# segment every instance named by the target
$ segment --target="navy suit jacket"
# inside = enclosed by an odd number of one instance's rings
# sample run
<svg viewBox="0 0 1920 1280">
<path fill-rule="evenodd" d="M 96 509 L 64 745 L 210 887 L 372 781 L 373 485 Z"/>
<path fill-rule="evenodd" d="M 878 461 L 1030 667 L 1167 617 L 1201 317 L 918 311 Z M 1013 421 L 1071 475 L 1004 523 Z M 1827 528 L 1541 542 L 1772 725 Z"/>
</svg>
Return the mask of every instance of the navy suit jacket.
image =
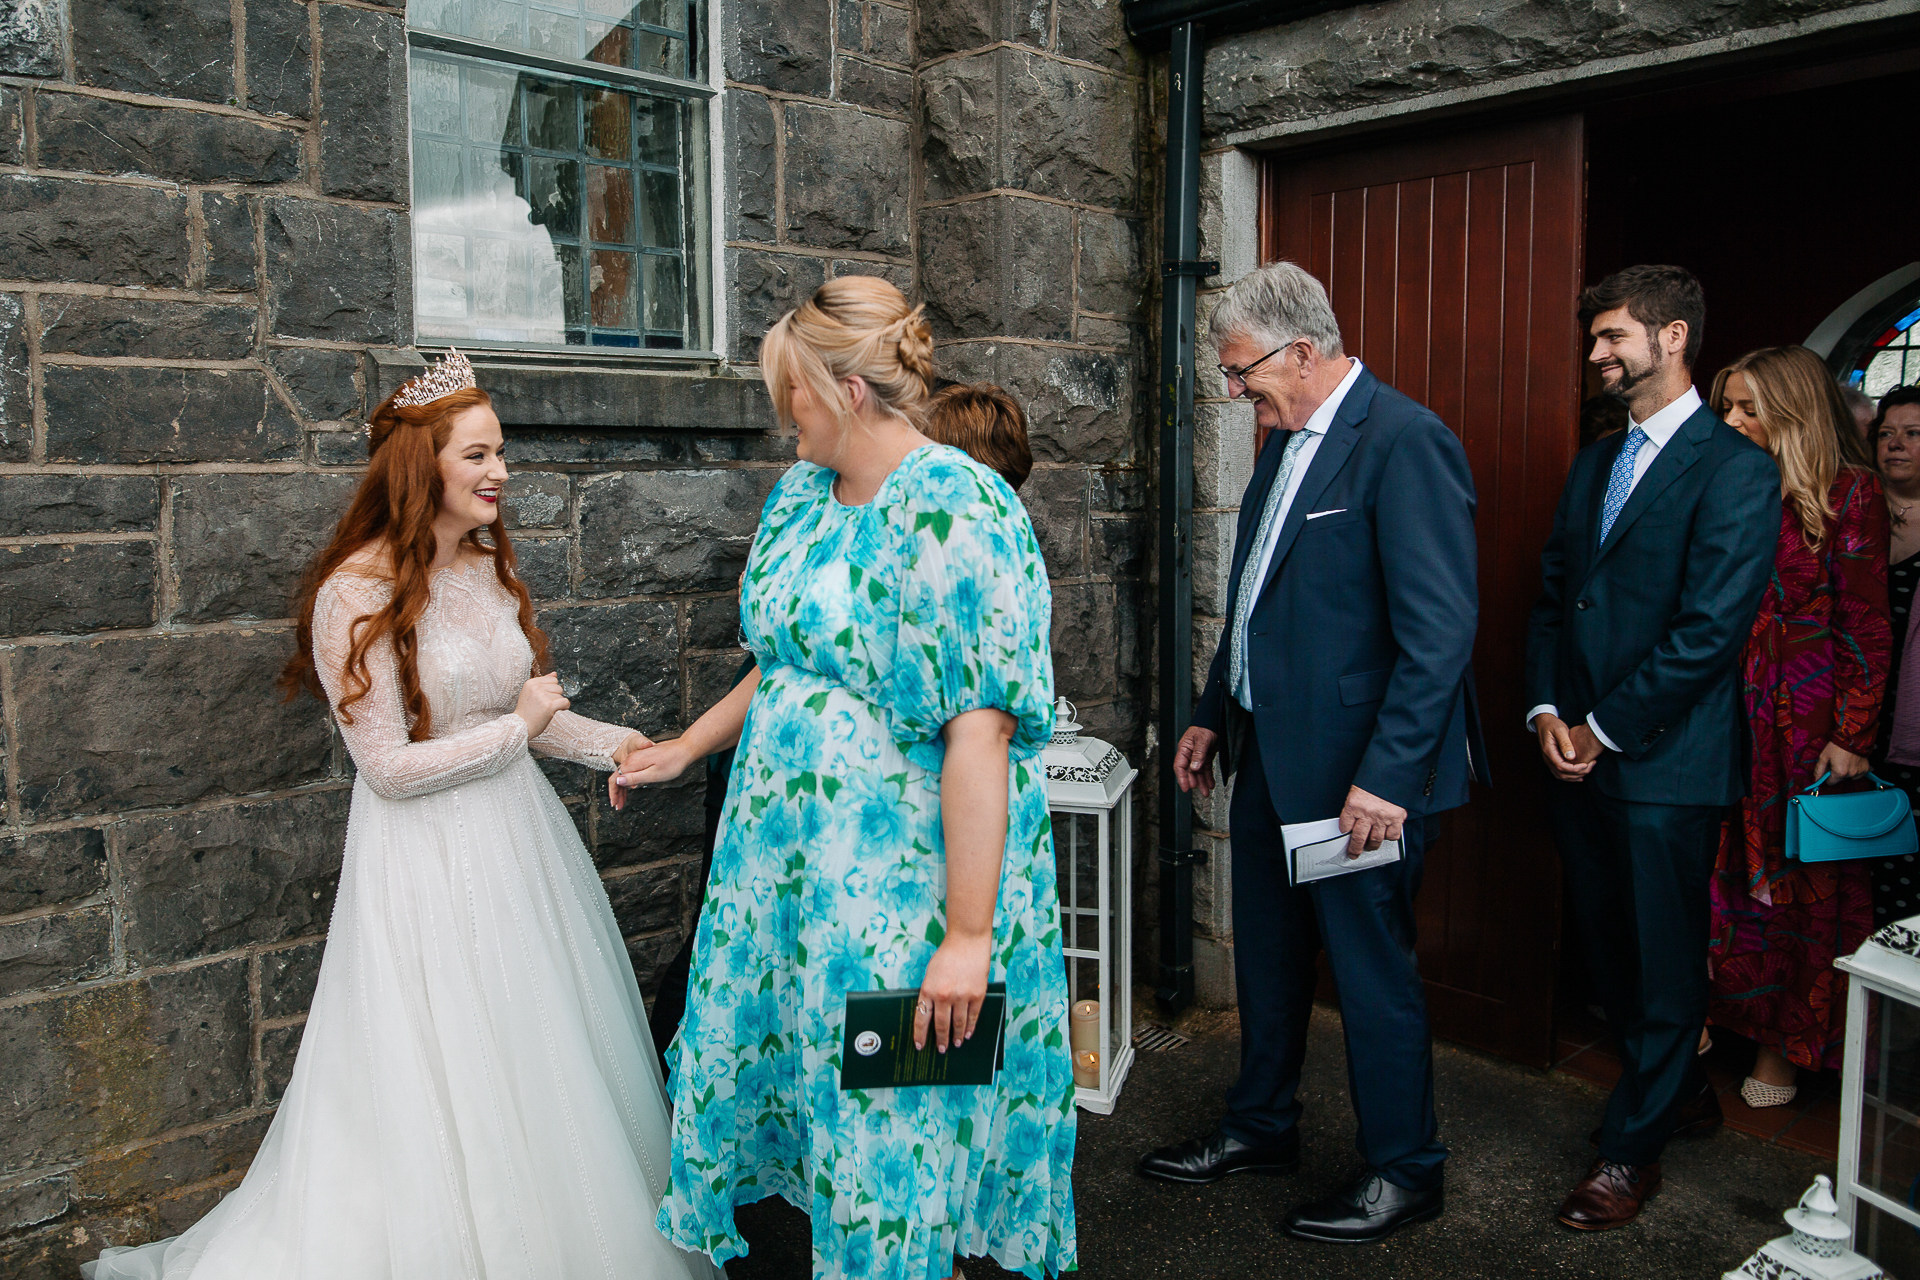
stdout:
<svg viewBox="0 0 1920 1280">
<path fill-rule="evenodd" d="M 1620 751 L 1605 751 L 1585 782 L 1611 797 L 1632 802 L 1701 805 L 1730 805 L 1746 793 L 1745 722 L 1737 662 L 1773 568 L 1781 517 L 1780 478 L 1772 457 L 1702 406 L 1681 425 L 1634 488 L 1603 546 L 1596 543 L 1606 487 L 1627 433 L 1612 434 L 1580 451 L 1572 465 L 1542 558 L 1543 592 L 1530 617 L 1526 669 L 1527 707 L 1550 703 L 1570 726 L 1591 715 Z"/>
<path fill-rule="evenodd" d="M 1259 758 L 1281 823 L 1334 819 L 1354 784 L 1421 817 L 1466 803 L 1470 772 L 1486 782 L 1485 756 L 1472 689 L 1470 663 L 1477 621 L 1475 491 L 1465 449 L 1436 415 L 1362 369 L 1322 439 L 1283 522 L 1248 622 L 1247 657 Z M 1254 763 L 1235 758 L 1243 710 L 1228 687 L 1229 646 L 1240 581 L 1289 433 L 1275 431 L 1263 450 L 1239 510 L 1227 620 L 1193 723 L 1223 734 L 1227 771 Z"/>
</svg>

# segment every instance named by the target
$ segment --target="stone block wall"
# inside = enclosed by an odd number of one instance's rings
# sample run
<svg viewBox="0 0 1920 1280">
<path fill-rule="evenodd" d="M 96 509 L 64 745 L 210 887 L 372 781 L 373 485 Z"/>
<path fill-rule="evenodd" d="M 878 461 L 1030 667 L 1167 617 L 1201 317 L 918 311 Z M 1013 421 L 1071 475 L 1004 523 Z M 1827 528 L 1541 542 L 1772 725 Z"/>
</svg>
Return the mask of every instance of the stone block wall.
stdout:
<svg viewBox="0 0 1920 1280">
<path fill-rule="evenodd" d="M 1386 3 L 1344 8 L 1217 40 L 1206 52 L 1204 133 L 1210 144 L 1243 145 L 1369 122 L 1400 114 L 1458 109 L 1500 94 L 1550 95 L 1583 80 L 1631 76 L 1681 61 L 1765 55 L 1789 40 L 1803 47 L 1834 37 L 1859 41 L 1876 25 L 1911 24 L 1915 7 L 1905 0 L 1756 0 L 1736 5 L 1700 0 L 1625 5 L 1595 0 L 1548 4 L 1514 0 L 1390 0 Z"/>
<path fill-rule="evenodd" d="M 1146 246 L 1152 174 L 1144 66 L 1127 44 L 1117 0 L 921 0 L 915 29 L 920 128 L 917 247 L 920 293 L 935 331 L 943 373 L 957 380 L 998 382 L 1020 399 L 1029 414 L 1036 469 L 1021 495 L 1035 523 L 1054 586 L 1054 648 L 1057 690 L 1077 705 L 1088 732 L 1109 740 L 1143 765 L 1155 616 L 1150 585 L 1152 529 L 1148 386 Z"/>
<path fill-rule="evenodd" d="M 781 314 L 805 300 L 824 280 L 844 274 L 876 274 L 913 294 L 913 127 L 912 8 L 896 0 L 741 0 L 720 5 L 726 92 L 721 131 L 728 169 L 724 234 L 728 279 L 728 331 L 722 348 L 734 361 L 755 361 L 759 339 Z"/>
<path fill-rule="evenodd" d="M 365 465 L 363 415 L 419 364 L 413 353 L 404 9 L 400 0 L 16 0 L 0 12 L 0 1056 L 0 1276 L 65 1277 L 102 1247 L 181 1231 L 239 1180 L 286 1084 L 324 944 L 351 785 L 350 763 L 318 704 L 280 702 L 271 684 L 290 650 L 289 595 Z M 878 272 L 929 303 L 950 377 L 996 379 L 1028 403 L 1039 467 L 1026 491 L 1055 584 L 1058 682 L 1091 727 L 1143 763 L 1152 629 L 1144 348 L 1142 70 L 1125 46 L 1117 0 L 721 0 L 724 305 L 723 364 L 671 374 L 479 364 L 512 438 L 511 518 L 522 565 L 578 709 L 656 732 L 680 729 L 733 683 L 738 579 L 764 497 L 791 459 L 751 365 L 766 325 L 832 274 Z M 681 942 L 698 899 L 699 779 L 612 813 L 584 769 L 547 766 L 601 870 L 644 988 Z"/>
</svg>

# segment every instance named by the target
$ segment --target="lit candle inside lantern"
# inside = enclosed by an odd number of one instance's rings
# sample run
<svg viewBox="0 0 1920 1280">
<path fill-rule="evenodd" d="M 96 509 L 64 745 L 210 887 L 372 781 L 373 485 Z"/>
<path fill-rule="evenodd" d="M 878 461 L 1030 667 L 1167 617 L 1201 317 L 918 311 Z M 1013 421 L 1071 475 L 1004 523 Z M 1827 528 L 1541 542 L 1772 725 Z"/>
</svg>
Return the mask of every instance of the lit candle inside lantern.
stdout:
<svg viewBox="0 0 1920 1280">
<path fill-rule="evenodd" d="M 1099 1047 L 1099 1027 L 1100 1005 L 1097 1000 L 1087 999 L 1072 1004 L 1070 1020 L 1070 1045 L 1076 1056 L 1084 1051 L 1097 1051 Z"/>
<path fill-rule="evenodd" d="M 1098 1052 L 1093 1050 L 1074 1051 L 1072 1069 L 1075 1085 L 1080 1088 L 1095 1089 L 1099 1087 L 1100 1079 L 1100 1062 Z"/>
</svg>

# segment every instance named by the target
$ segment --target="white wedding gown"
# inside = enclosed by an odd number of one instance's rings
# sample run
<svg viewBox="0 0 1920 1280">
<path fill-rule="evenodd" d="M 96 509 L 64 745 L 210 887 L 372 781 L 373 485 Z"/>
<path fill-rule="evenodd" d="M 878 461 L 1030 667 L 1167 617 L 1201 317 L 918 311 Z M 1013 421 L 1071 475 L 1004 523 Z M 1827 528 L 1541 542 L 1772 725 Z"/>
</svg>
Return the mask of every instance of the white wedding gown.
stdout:
<svg viewBox="0 0 1920 1280">
<path fill-rule="evenodd" d="M 341 730 L 357 767 L 339 892 L 322 966 L 291 1081 L 246 1177 L 211 1213 L 179 1237 L 131 1249 L 110 1249 L 82 1270 L 92 1280 L 701 1280 L 719 1275 L 705 1257 L 671 1247 L 652 1224 L 667 1180 L 668 1112 L 640 995 L 605 893 L 571 819 L 528 751 L 610 770 L 627 730 L 563 712 L 534 740 L 513 710 L 533 656 L 490 560 L 468 560 L 438 573 L 417 633 L 419 677 L 432 709 L 433 739 L 409 743 L 392 646 L 384 640 L 368 654 L 372 686 Z M 314 612 L 315 661 L 336 706 L 351 624 L 386 602 L 385 583 L 341 571 L 320 588 Z"/>
</svg>

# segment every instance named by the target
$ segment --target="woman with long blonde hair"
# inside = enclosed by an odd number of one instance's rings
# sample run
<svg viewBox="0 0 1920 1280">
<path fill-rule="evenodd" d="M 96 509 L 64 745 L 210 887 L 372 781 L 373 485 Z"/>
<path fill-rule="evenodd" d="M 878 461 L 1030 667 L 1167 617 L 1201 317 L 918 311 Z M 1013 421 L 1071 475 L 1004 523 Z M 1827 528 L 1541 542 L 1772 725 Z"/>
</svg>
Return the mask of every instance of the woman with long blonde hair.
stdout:
<svg viewBox="0 0 1920 1280">
<path fill-rule="evenodd" d="M 1076 1259 L 1071 1178 L 1075 1127 L 1062 938 L 1041 751 L 1052 735 L 1051 592 L 1028 516 L 996 472 L 919 430 L 933 374 L 929 326 L 890 283 L 856 275 L 832 280 L 770 330 L 760 360 L 780 422 L 796 429 L 799 460 L 768 497 L 742 585 L 740 623 L 757 671 L 680 738 L 643 751 L 615 781 L 645 786 L 738 739 L 680 1030 L 670 1051 L 674 1181 L 658 1219 L 669 1239 L 724 1261 L 745 1252 L 734 1207 L 777 1194 L 812 1216 L 813 1275 L 941 1280 L 964 1253 L 1032 1277 L 1073 1269 Z M 851 991 L 914 991 L 910 1038 L 943 1051 L 974 1036 L 991 983 L 1004 983 L 1003 1064 L 991 1085 L 841 1089 L 842 1033 Z"/>
<path fill-rule="evenodd" d="M 370 420 L 371 464 L 330 542 L 312 564 L 296 605 L 298 649 L 282 677 L 289 698 L 307 691 L 328 701 L 356 767 L 338 894 L 318 981 L 289 1084 L 243 1182 L 182 1236 L 132 1249 L 111 1249 L 84 1269 L 91 1280 L 414 1280 L 434 1276 L 513 1276 L 536 1280 L 716 1280 L 708 1261 L 670 1246 L 651 1221 L 667 1179 L 667 1117 L 659 1068 L 645 1036 L 645 1010 L 608 899 L 571 818 L 532 757 L 546 755 L 609 770 L 649 741 L 637 732 L 573 715 L 553 673 L 499 512 L 507 475 L 500 423 L 457 352 L 383 401 Z"/>
<path fill-rule="evenodd" d="M 1802 346 L 1751 351 L 1716 376 L 1709 402 L 1722 417 L 1772 454 L 1779 468 L 1783 509 L 1774 572 L 1742 655 L 1743 691 L 1751 740 L 1749 792 L 1726 823 L 1713 875 L 1710 1022 L 1757 1041 L 1759 1054 L 1740 1092 L 1750 1107 L 1783 1105 L 1795 1096 L 1797 1070 L 1838 1066 L 1844 1018 L 1845 979 L 1831 963 L 1859 946 L 1873 926 L 1867 869 L 1851 862 L 1801 864 L 1784 857 L 1785 813 L 1789 797 L 1825 776 L 1829 785 L 1865 776 L 1876 735 L 1890 652 L 1887 573 L 1888 524 L 1878 475 L 1842 457 L 1842 437 L 1853 425 L 1834 416 L 1844 408 L 1823 361 Z"/>
</svg>

